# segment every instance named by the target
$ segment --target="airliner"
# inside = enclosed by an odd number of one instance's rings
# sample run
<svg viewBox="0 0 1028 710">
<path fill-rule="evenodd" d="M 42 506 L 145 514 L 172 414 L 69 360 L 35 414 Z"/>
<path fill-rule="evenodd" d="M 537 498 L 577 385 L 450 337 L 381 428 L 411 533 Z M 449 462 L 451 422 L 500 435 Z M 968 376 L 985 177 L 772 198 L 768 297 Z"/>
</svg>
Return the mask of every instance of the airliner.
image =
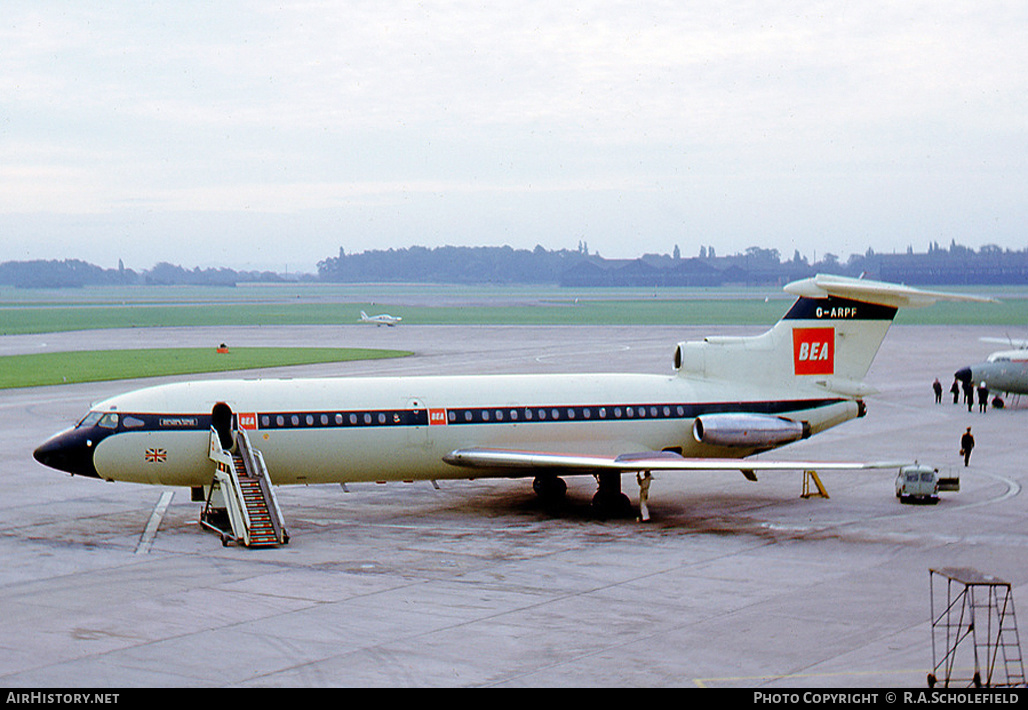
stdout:
<svg viewBox="0 0 1028 710">
<path fill-rule="evenodd" d="M 369 316 L 362 309 L 361 314 L 360 322 L 374 324 L 379 326 L 384 325 L 392 327 L 396 325 L 402 321 L 402 317 L 394 316 L 387 314 L 381 314 L 373 316 Z"/>
<path fill-rule="evenodd" d="M 862 469 L 899 465 L 875 462 L 772 460 L 748 457 L 802 440 L 865 414 L 865 397 L 876 391 L 862 381 L 899 307 L 923 307 L 939 300 L 988 301 L 992 299 L 922 290 L 893 284 L 821 274 L 784 287 L 798 298 L 782 319 L 762 335 L 712 338 L 677 344 L 668 374 L 555 374 L 206 380 L 164 384 L 118 395 L 94 405 L 77 426 L 51 437 L 33 453 L 41 464 L 72 474 L 106 480 L 209 489 L 217 466 L 209 449 L 230 449 L 241 432 L 259 453 L 276 485 L 510 477 L 530 478 L 539 496 L 559 499 L 567 488 L 561 476 L 592 474 L 599 484 L 594 503 L 622 505 L 621 474 L 635 472 L 715 470 L 740 472 L 754 480 L 756 471 Z"/>
<path fill-rule="evenodd" d="M 961 368 L 955 374 L 955 378 L 972 386 L 983 382 L 990 391 L 1017 395 L 1028 394 L 1028 341 L 1008 340 L 997 338 L 980 338 L 985 342 L 1007 343 L 1013 349 L 995 352 L 989 355 L 986 361 Z"/>
</svg>

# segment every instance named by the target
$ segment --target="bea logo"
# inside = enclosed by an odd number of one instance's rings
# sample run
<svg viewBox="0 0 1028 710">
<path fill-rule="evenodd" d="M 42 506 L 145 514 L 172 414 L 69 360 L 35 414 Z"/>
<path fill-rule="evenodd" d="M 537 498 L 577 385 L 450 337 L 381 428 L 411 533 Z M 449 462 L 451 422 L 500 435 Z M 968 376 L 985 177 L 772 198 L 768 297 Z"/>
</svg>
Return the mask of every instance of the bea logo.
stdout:
<svg viewBox="0 0 1028 710">
<path fill-rule="evenodd" d="M 834 373 L 834 328 L 796 328 L 792 331 L 793 337 L 794 371 L 796 375 L 822 375 Z"/>
</svg>

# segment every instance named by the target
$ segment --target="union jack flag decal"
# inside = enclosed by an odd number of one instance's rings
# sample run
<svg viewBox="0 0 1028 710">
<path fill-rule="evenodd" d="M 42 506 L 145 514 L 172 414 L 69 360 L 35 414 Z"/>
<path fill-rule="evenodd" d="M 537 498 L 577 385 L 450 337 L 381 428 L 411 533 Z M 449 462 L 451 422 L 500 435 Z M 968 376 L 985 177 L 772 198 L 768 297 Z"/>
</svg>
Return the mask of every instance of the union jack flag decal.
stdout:
<svg viewBox="0 0 1028 710">
<path fill-rule="evenodd" d="M 166 461 L 167 453 L 164 448 L 147 448 L 144 455 L 145 460 L 149 463 L 162 463 Z"/>
</svg>

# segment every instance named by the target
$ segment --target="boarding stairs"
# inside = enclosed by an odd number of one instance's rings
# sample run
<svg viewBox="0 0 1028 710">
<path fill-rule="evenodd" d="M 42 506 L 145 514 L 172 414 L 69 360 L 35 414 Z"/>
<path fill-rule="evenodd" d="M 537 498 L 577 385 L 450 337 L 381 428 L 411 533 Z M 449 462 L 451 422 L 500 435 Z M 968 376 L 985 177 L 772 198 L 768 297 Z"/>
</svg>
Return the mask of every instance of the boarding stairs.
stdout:
<svg viewBox="0 0 1028 710">
<path fill-rule="evenodd" d="M 220 534 L 223 545 L 235 543 L 248 547 L 267 547 L 287 544 L 289 538 L 266 465 L 260 451 L 252 447 L 244 429 L 234 431 L 234 443 L 231 450 L 224 450 L 219 433 L 212 427 L 210 437 L 209 458 L 217 465 L 201 517 L 202 525 Z"/>
</svg>

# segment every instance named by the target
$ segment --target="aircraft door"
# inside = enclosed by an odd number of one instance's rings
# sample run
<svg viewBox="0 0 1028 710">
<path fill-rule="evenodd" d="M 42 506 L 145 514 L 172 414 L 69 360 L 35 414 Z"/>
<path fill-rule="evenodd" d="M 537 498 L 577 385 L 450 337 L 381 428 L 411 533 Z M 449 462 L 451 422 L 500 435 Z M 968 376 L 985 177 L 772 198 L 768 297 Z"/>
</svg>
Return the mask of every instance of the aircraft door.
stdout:
<svg viewBox="0 0 1028 710">
<path fill-rule="evenodd" d="M 409 424 L 406 428 L 407 432 L 406 440 L 408 446 L 428 446 L 428 412 L 422 399 L 418 397 L 411 397 L 406 400 L 406 415 L 409 419 Z"/>
<path fill-rule="evenodd" d="M 230 450 L 234 444 L 235 415 L 230 406 L 223 402 L 218 402 L 214 407 L 212 411 L 212 427 L 217 431 L 221 445 L 224 450 Z"/>
</svg>

